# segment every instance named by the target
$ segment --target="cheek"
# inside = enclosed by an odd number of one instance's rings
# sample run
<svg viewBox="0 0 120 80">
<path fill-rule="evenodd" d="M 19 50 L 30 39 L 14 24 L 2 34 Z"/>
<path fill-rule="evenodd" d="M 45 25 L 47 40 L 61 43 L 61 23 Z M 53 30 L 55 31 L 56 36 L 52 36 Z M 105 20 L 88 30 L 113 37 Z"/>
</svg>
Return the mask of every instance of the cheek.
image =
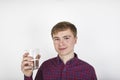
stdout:
<svg viewBox="0 0 120 80">
<path fill-rule="evenodd" d="M 75 42 L 77 41 L 73 40 L 69 42 L 68 43 L 69 46 L 73 46 L 77 43 Z"/>
<path fill-rule="evenodd" d="M 54 48 L 57 49 L 58 45 L 54 43 Z"/>
</svg>

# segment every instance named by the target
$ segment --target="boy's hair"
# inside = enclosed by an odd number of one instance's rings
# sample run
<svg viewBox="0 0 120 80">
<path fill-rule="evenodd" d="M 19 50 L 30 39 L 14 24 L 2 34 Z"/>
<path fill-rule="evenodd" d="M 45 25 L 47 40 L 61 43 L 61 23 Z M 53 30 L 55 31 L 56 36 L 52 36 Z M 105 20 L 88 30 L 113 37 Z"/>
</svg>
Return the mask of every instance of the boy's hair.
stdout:
<svg viewBox="0 0 120 80">
<path fill-rule="evenodd" d="M 63 21 L 58 23 L 54 26 L 53 27 L 51 31 L 51 35 L 53 38 L 53 34 L 56 34 L 61 31 L 66 31 L 64 30 L 70 29 L 72 32 L 75 38 L 76 36 L 77 38 L 77 30 L 74 24 L 71 23 L 66 21 Z"/>
</svg>

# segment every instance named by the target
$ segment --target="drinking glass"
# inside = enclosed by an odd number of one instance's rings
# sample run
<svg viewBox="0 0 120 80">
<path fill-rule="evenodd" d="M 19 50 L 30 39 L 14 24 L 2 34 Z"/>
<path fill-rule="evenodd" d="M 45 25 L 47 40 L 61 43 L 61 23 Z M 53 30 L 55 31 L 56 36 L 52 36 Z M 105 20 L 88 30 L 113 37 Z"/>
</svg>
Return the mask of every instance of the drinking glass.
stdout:
<svg viewBox="0 0 120 80">
<path fill-rule="evenodd" d="M 34 58 L 32 59 L 33 65 L 33 70 L 38 69 L 39 68 L 39 64 L 40 54 L 40 50 L 38 49 L 30 49 L 29 51 L 29 55 Z"/>
</svg>

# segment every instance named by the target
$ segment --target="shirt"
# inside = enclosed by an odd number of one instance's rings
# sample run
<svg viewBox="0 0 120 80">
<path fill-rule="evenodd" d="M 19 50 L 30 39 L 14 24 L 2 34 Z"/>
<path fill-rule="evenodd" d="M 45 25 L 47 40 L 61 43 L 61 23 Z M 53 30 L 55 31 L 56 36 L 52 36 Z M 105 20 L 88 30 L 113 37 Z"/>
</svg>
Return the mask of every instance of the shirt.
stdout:
<svg viewBox="0 0 120 80">
<path fill-rule="evenodd" d="M 59 56 L 56 57 L 48 60 L 44 62 L 43 63 L 40 67 L 36 75 L 35 80 L 97 80 L 96 74 L 94 69 L 93 66 L 92 66 L 86 62 L 82 60 L 78 59 L 77 55 L 75 53 L 75 57 L 70 60 L 65 64 L 63 62 L 59 57 Z M 32 77 L 26 77 L 25 75 L 24 80 L 33 80 Z"/>
</svg>

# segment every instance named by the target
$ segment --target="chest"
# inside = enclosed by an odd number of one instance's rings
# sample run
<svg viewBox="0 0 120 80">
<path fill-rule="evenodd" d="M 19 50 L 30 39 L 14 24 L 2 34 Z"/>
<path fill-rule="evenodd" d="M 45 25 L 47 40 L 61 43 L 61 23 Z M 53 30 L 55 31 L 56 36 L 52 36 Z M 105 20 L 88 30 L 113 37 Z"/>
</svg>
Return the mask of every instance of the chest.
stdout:
<svg viewBox="0 0 120 80">
<path fill-rule="evenodd" d="M 84 71 L 82 66 L 78 66 L 64 65 L 61 65 L 57 66 L 49 66 L 47 69 L 43 70 L 43 76 L 44 80 L 85 80 L 83 79 L 86 75 L 86 72 Z"/>
</svg>

